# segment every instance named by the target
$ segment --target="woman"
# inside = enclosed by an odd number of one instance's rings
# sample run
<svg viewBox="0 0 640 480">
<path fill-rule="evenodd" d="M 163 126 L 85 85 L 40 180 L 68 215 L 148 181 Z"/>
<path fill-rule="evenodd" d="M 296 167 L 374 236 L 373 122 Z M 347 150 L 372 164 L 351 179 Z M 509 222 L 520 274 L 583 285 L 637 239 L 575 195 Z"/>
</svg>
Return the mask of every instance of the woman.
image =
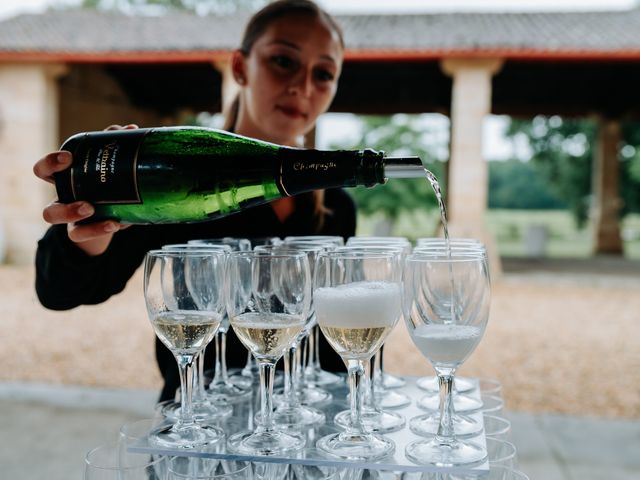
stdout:
<svg viewBox="0 0 640 480">
<path fill-rule="evenodd" d="M 341 190 L 327 190 L 283 199 L 214 221 L 196 224 L 127 226 L 111 221 L 83 224 L 76 223 L 92 215 L 94 207 L 85 201 L 70 204 L 52 203 L 43 210 L 43 218 L 52 225 L 38 245 L 36 260 L 36 291 L 44 307 L 59 310 L 69 309 L 84 304 L 96 304 L 123 290 L 127 282 L 141 263 L 147 251 L 170 243 L 182 243 L 192 239 L 228 236 L 255 237 L 319 234 L 349 236 L 355 234 L 355 207 L 349 196 Z M 255 14 L 248 22 L 240 48 L 232 56 L 232 74 L 241 89 L 226 121 L 226 128 L 240 134 L 284 145 L 299 146 L 303 135 L 312 129 L 319 115 L 328 109 L 335 94 L 342 63 L 344 46 L 340 29 L 330 16 L 309 0 L 280 0 L 270 4 Z M 159 400 L 174 398 L 179 382 L 175 361 L 166 347 L 156 338 L 156 356 L 165 384 Z M 53 173 L 69 167 L 72 161 L 70 152 L 54 152 L 40 159 L 33 168 L 38 177 L 51 182 Z M 228 337 L 229 366 L 240 367 L 246 358 L 246 352 L 234 334 Z M 321 346 L 326 367 L 335 371 L 344 366 L 326 343 Z M 137 128 L 134 124 L 108 128 Z"/>
</svg>

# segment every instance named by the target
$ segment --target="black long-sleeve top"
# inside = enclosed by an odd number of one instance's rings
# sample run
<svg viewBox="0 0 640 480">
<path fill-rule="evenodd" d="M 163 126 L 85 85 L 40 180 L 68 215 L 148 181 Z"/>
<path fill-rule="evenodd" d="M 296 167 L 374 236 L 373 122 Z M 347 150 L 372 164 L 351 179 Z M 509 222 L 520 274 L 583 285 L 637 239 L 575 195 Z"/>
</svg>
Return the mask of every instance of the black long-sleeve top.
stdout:
<svg viewBox="0 0 640 480">
<path fill-rule="evenodd" d="M 87 255 L 68 239 L 66 225 L 51 226 L 38 244 L 36 256 L 36 291 L 42 306 L 56 310 L 66 310 L 82 305 L 97 304 L 122 291 L 131 277 L 141 264 L 147 251 L 161 247 L 167 244 L 184 243 L 192 239 L 216 238 L 225 236 L 249 238 L 280 237 L 299 235 L 338 235 L 347 238 L 355 234 L 356 216 L 354 202 L 347 193 L 339 189 L 325 190 L 324 205 L 328 210 L 322 227 L 318 232 L 313 223 L 313 206 L 308 195 L 296 196 L 296 209 L 284 222 L 280 221 L 270 205 L 262 205 L 213 221 L 193 224 L 149 225 L 134 225 L 115 234 L 107 250 L 101 255 L 92 257 Z M 156 338 L 156 358 L 165 383 L 159 400 L 173 398 L 179 386 L 177 364 L 169 350 Z M 242 367 L 246 359 L 246 351 L 231 329 L 227 339 L 227 360 L 230 367 Z M 322 338 L 321 345 L 323 367 L 333 371 L 343 370 L 345 365 Z M 209 363 L 212 357 L 208 351 L 205 362 Z"/>
</svg>

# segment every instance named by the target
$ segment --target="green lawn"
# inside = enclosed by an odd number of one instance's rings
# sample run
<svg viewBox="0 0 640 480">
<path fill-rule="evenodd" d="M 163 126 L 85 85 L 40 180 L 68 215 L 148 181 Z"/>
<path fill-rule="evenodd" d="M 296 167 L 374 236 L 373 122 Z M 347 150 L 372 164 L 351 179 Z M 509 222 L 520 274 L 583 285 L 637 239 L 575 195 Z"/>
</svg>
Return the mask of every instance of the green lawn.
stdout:
<svg viewBox="0 0 640 480">
<path fill-rule="evenodd" d="M 488 228 L 494 233 L 501 256 L 526 256 L 525 237 L 532 226 L 543 226 L 547 233 L 546 255 L 550 257 L 588 257 L 592 251 L 592 230 L 590 225 L 581 230 L 577 229 L 569 211 L 543 210 L 489 210 L 487 214 Z M 427 212 L 403 213 L 395 221 L 391 234 L 405 236 L 413 239 L 424 236 L 434 236 L 438 223 L 438 215 L 435 210 Z M 625 217 L 621 225 L 624 242 L 625 256 L 632 259 L 640 259 L 640 214 L 632 214 Z M 380 226 L 383 216 L 359 216 L 358 235 L 372 235 Z M 378 235 L 384 232 L 378 231 Z"/>
</svg>

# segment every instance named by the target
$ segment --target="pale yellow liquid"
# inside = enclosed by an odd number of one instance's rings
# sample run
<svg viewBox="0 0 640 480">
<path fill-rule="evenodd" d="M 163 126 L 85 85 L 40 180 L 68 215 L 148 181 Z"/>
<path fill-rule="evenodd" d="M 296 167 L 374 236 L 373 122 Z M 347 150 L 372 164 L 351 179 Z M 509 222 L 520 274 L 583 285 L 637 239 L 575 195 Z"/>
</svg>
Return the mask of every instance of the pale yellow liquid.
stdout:
<svg viewBox="0 0 640 480">
<path fill-rule="evenodd" d="M 213 338 L 220 324 L 221 316 L 208 312 L 179 312 L 164 312 L 152 319 L 152 324 L 157 335 L 166 346 L 175 353 L 184 354 L 196 354 L 208 344 Z"/>
<path fill-rule="evenodd" d="M 298 316 L 283 314 L 268 314 L 252 312 L 230 318 L 231 324 L 238 337 L 242 342 L 256 357 L 271 361 L 279 359 L 301 331 L 304 325 L 304 320 Z"/>
<path fill-rule="evenodd" d="M 377 327 L 368 327 L 356 328 L 321 325 L 321 329 L 328 341 L 337 353 L 345 359 L 365 359 L 370 358 L 381 345 L 390 331 L 392 330 L 393 326 Z"/>
</svg>

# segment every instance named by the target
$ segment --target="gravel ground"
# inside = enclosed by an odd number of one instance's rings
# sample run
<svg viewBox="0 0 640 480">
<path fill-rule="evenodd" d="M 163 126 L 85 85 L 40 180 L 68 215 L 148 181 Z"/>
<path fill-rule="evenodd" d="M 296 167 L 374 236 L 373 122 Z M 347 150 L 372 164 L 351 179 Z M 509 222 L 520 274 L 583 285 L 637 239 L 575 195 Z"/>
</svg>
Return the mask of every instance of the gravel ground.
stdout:
<svg viewBox="0 0 640 480">
<path fill-rule="evenodd" d="M 640 337 L 637 333 L 640 320 L 640 274 L 632 269 L 619 274 L 610 272 L 520 271 L 505 274 L 494 286 L 490 321 L 483 341 L 461 370 L 460 374 L 496 378 L 502 381 L 507 408 L 514 411 L 547 412 L 606 417 L 640 418 Z M 5 316 L 0 326 L 0 381 L 19 381 L 106 387 L 159 389 L 161 382 L 154 360 L 152 330 L 148 322 L 142 298 L 142 282 L 139 274 L 134 277 L 126 290 L 103 305 L 79 308 L 68 312 L 47 311 L 39 305 L 33 289 L 33 268 L 2 266 L 0 270 L 0 305 Z M 432 370 L 410 341 L 402 324 L 392 334 L 387 344 L 386 366 L 390 372 L 416 375 L 431 374 Z"/>
</svg>

